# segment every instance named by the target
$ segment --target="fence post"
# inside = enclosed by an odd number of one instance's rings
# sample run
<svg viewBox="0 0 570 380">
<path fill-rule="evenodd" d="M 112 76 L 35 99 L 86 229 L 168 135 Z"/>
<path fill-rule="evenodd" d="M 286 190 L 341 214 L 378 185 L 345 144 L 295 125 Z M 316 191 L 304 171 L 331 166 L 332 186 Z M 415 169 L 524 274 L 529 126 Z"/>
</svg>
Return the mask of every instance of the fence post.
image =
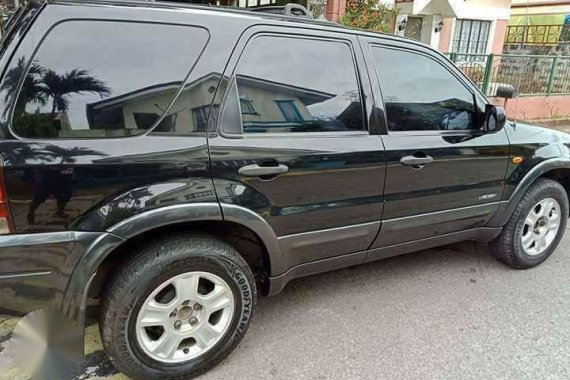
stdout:
<svg viewBox="0 0 570 380">
<path fill-rule="evenodd" d="M 484 75 L 482 88 L 482 92 L 486 95 L 488 95 L 488 91 L 491 78 L 492 74 L 493 64 L 494 58 L 494 54 L 490 53 L 487 59 Z"/>
<path fill-rule="evenodd" d="M 451 52 L 450 55 L 450 60 L 454 63 L 458 62 L 457 61 L 457 53 L 455 52 Z"/>
<path fill-rule="evenodd" d="M 556 75 L 558 64 L 557 66 L 558 60 L 558 55 L 555 55 L 553 59 L 551 70 L 549 76 L 547 86 L 547 96 L 550 96 L 552 91 L 553 86 Z"/>
</svg>

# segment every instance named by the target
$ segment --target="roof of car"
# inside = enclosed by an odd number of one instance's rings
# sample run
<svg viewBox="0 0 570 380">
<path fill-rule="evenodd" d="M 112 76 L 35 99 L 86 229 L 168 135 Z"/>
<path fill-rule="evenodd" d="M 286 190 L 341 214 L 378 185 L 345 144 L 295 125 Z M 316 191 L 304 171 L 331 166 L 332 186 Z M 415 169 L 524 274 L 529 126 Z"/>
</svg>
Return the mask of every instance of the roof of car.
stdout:
<svg viewBox="0 0 570 380">
<path fill-rule="evenodd" d="M 249 18 L 266 21 L 275 21 L 307 26 L 311 25 L 317 27 L 331 30 L 342 31 L 353 34 L 365 35 L 409 43 L 410 44 L 427 48 L 433 51 L 436 51 L 427 45 L 410 38 L 390 34 L 355 28 L 328 21 L 323 21 L 317 20 L 307 17 L 303 17 L 253 11 L 243 8 L 211 5 L 191 4 L 178 2 L 145 0 L 46 0 L 46 2 L 54 4 L 78 4 L 104 5 L 129 6 L 145 8 L 151 8 L 186 11 L 208 11 L 213 13 L 233 15 L 238 15 Z"/>
<path fill-rule="evenodd" d="M 392 38 L 396 38 L 409 41 L 409 39 L 397 36 L 354 28 L 328 21 L 321 21 L 306 17 L 293 16 L 271 13 L 267 12 L 253 11 L 243 8 L 224 6 L 192 4 L 177 2 L 162 1 L 142 0 L 48 0 L 49 3 L 58 4 L 58 3 L 73 4 L 94 4 L 124 6 L 134 6 L 148 8 L 153 8 L 177 10 L 197 10 L 202 11 L 206 10 L 218 13 L 237 14 L 254 19 L 279 21 L 307 25 L 312 25 L 365 34 L 382 35 Z"/>
</svg>

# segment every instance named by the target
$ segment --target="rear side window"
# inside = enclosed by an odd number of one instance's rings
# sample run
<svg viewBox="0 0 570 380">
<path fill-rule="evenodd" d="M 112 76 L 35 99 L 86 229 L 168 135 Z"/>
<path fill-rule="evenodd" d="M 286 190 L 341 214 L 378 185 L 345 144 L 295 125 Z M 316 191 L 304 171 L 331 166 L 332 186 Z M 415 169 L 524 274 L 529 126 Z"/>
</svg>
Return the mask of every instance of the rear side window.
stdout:
<svg viewBox="0 0 570 380">
<path fill-rule="evenodd" d="M 185 77 L 207 43 L 209 33 L 202 28 L 194 27 L 126 22 L 88 21 L 69 21 L 56 26 L 47 36 L 35 55 L 23 81 L 12 119 L 13 130 L 19 136 L 29 138 L 95 138 L 133 136 L 144 132 L 155 125 L 173 99 Z M 24 71 L 27 62 L 26 57 L 21 57 L 15 70 Z M 12 74 L 17 80 L 19 76 Z"/>
<path fill-rule="evenodd" d="M 236 70 L 236 78 L 239 95 L 239 104 L 243 133 L 272 133 L 360 131 L 365 129 L 360 89 L 351 47 L 343 42 L 289 37 L 261 36 L 256 38 L 247 46 Z"/>
<path fill-rule="evenodd" d="M 438 62 L 426 56 L 411 52 L 378 47 L 373 47 L 372 51 L 379 79 L 386 110 L 388 126 L 391 131 L 420 131 L 471 130 L 477 128 L 477 121 L 476 106 L 473 93 L 466 88 L 457 78 Z"/>
</svg>

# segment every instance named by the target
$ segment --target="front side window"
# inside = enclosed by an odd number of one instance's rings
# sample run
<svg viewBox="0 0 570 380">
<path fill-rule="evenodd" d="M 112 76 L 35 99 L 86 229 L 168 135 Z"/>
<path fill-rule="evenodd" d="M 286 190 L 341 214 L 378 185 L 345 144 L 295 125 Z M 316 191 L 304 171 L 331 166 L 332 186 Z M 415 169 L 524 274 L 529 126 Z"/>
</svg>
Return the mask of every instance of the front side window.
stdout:
<svg viewBox="0 0 570 380">
<path fill-rule="evenodd" d="M 179 89 L 182 82 L 207 42 L 208 32 L 200 28 L 126 22 L 81 21 L 69 21 L 56 26 L 48 35 L 33 58 L 20 90 L 12 120 L 12 127 L 18 136 L 30 138 L 87 138 L 131 136 L 145 132 L 159 120 Z M 12 76 L 17 79 L 25 69 L 27 57 L 20 57 L 17 67 L 13 68 Z M 169 121 L 165 120 L 162 130 L 169 130 Z M 176 59 L 171 58 L 176 51 Z"/>
<path fill-rule="evenodd" d="M 243 133 L 325 132 L 346 131 L 360 131 L 365 130 L 363 111 L 358 79 L 350 46 L 343 42 L 287 37 L 261 36 L 256 38 L 248 45 L 236 69 L 236 80 L 238 88 Z"/>
<path fill-rule="evenodd" d="M 489 38 L 490 26 L 491 25 L 490 21 L 468 20 L 462 20 L 458 19 L 456 21 L 453 40 L 452 51 L 456 53 L 479 54 L 485 54 Z M 469 59 L 474 57 L 465 57 Z M 462 59 L 461 56 L 458 58 Z"/>
<path fill-rule="evenodd" d="M 438 62 L 426 56 L 411 52 L 393 49 L 377 47 L 371 47 L 385 105 L 389 131 L 428 131 L 469 130 L 478 129 L 474 96 L 460 81 Z"/>
</svg>

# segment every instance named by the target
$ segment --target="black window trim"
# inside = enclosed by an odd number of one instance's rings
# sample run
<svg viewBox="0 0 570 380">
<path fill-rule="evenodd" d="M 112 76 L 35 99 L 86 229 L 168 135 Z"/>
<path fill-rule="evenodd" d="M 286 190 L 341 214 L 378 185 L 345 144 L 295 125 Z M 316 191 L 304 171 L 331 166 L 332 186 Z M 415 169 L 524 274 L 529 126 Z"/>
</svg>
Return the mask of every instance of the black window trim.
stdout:
<svg viewBox="0 0 570 380">
<path fill-rule="evenodd" d="M 289 27 L 277 27 L 270 25 L 275 30 L 262 30 L 254 33 L 249 36 L 238 53 L 234 52 L 237 58 L 228 72 L 228 84 L 225 90 L 218 117 L 216 128 L 217 133 L 224 138 L 233 139 L 240 139 L 295 138 L 320 137 L 324 138 L 335 137 L 352 137 L 369 136 L 373 134 L 370 129 L 369 121 L 365 103 L 366 99 L 362 84 L 363 76 L 359 69 L 357 56 L 354 45 L 358 43 L 357 40 L 353 41 L 349 38 L 357 36 L 343 33 L 338 36 L 329 31 L 323 32 L 312 29 L 304 30 L 305 33 L 293 30 Z M 359 92 L 361 100 L 362 115 L 365 129 L 358 131 L 336 131 L 314 132 L 298 132 L 292 133 L 288 132 L 268 133 L 235 133 L 227 132 L 222 129 L 223 114 L 230 101 L 229 97 L 231 86 L 236 84 L 236 71 L 246 49 L 254 39 L 264 36 L 298 39 L 303 39 L 329 41 L 346 44 L 351 52 Z M 238 120 L 241 122 L 241 113 Z"/>
<path fill-rule="evenodd" d="M 370 54 L 370 59 L 372 59 L 372 48 L 381 48 L 402 51 L 423 56 L 436 62 L 446 70 L 461 83 L 472 96 L 475 108 L 478 108 L 479 100 L 484 100 L 489 103 L 487 99 L 478 89 L 463 78 L 448 66 L 447 62 L 441 59 L 437 55 L 426 52 L 416 48 L 411 44 L 394 44 L 379 42 L 368 42 L 368 47 Z M 459 135 L 464 136 L 480 136 L 488 133 L 483 129 L 458 130 L 446 131 L 439 130 L 427 131 L 391 131 L 388 126 L 387 112 L 384 112 L 384 120 L 386 127 L 384 135 L 405 136 L 455 136 Z M 377 70 L 377 66 L 373 60 L 372 64 L 375 77 L 375 85 L 378 86 L 381 96 L 382 108 L 386 109 L 382 87 L 380 84 L 380 77 Z M 483 120 L 478 119 L 477 122 L 483 125 Z"/>
<path fill-rule="evenodd" d="M 5 120 L 9 132 L 17 139 L 21 141 L 45 142 L 83 140 L 81 141 L 98 140 L 123 139 L 133 139 L 145 137 L 150 135 L 164 119 L 172 108 L 190 80 L 194 70 L 202 58 L 210 43 L 212 36 L 210 31 L 206 26 L 195 24 L 188 24 L 176 22 L 171 22 L 105 18 L 73 17 L 61 19 L 51 25 L 46 29 L 39 31 L 43 33 L 38 42 L 35 42 L 29 58 L 19 80 L 16 93 L 12 101 L 9 105 L 9 109 Z M 31 138 L 18 135 L 15 131 L 12 124 L 15 110 L 25 79 L 38 52 L 48 37 L 56 27 L 62 24 L 75 21 L 84 22 L 98 22 L 121 23 L 167 26 L 173 26 L 202 29 L 206 32 L 207 36 L 205 44 L 197 56 L 195 61 L 192 65 L 188 67 L 188 71 L 181 80 L 180 85 L 170 102 L 162 114 L 151 128 L 139 134 L 128 136 L 98 137 L 68 137 L 46 138 Z M 33 38 L 34 34 L 34 28 L 38 28 L 34 23 L 30 32 L 26 33 L 26 38 Z M 18 59 L 14 54 L 5 68 L 8 69 Z"/>
</svg>

